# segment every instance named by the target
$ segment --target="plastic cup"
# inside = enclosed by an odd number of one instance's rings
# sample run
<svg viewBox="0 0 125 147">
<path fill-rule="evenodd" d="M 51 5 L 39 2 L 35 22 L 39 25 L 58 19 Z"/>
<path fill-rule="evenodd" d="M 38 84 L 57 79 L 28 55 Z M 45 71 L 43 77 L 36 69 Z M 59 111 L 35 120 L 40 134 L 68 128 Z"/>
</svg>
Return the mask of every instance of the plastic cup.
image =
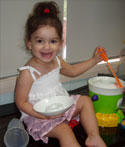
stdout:
<svg viewBox="0 0 125 147">
<path fill-rule="evenodd" d="M 11 120 L 8 125 L 7 131 L 5 133 L 4 138 L 4 142 L 6 146 L 7 147 L 26 147 L 29 141 L 29 136 L 26 131 L 23 124 L 19 119 L 15 118 Z"/>
</svg>

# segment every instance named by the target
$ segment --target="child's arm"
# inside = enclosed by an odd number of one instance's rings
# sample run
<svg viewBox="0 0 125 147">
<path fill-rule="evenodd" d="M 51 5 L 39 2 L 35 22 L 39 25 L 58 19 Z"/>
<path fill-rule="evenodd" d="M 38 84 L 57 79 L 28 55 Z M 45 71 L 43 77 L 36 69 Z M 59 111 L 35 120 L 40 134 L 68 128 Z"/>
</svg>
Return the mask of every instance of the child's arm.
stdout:
<svg viewBox="0 0 125 147">
<path fill-rule="evenodd" d="M 22 111 L 30 115 L 31 116 L 38 118 L 40 118 L 45 119 L 46 117 L 42 115 L 41 115 L 33 110 L 33 105 L 28 102 L 28 98 L 29 92 L 31 88 L 33 81 L 33 80 L 29 72 L 30 71 L 25 70 L 25 71 L 20 72 L 20 74 L 18 78 L 16 83 L 15 94 L 15 101 L 18 108 Z"/>
<path fill-rule="evenodd" d="M 61 70 L 61 74 L 66 75 L 64 76 L 74 77 L 79 75 L 85 72 L 91 68 L 95 65 L 102 60 L 100 56 L 100 53 L 98 53 L 97 48 L 93 55 L 93 57 L 88 60 L 75 64 L 71 65 L 67 63 L 61 58 L 60 57 L 61 62 L 61 66 L 62 66 Z"/>
</svg>

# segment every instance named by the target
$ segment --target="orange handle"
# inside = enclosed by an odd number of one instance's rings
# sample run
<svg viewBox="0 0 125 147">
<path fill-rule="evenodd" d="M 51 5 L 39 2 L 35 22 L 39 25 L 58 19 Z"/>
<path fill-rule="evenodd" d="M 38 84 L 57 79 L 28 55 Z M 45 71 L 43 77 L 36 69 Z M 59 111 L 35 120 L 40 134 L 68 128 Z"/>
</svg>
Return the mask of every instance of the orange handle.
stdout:
<svg viewBox="0 0 125 147">
<path fill-rule="evenodd" d="M 119 87 L 122 88 L 123 87 L 120 81 L 116 75 L 109 62 L 107 60 L 107 64 L 115 78 Z"/>
<path fill-rule="evenodd" d="M 110 69 L 116 80 L 118 85 L 120 88 L 123 87 L 120 81 L 116 75 L 109 62 L 108 63 L 108 58 L 105 53 L 103 49 L 101 47 L 100 49 L 99 47 L 98 52 L 102 52 L 100 55 L 104 61 L 106 61 L 108 66 Z"/>
<path fill-rule="evenodd" d="M 104 61 L 108 61 L 108 59 L 103 49 L 101 47 L 100 49 L 99 47 L 98 52 L 101 52 L 100 57 L 101 55 L 101 57 Z"/>
</svg>

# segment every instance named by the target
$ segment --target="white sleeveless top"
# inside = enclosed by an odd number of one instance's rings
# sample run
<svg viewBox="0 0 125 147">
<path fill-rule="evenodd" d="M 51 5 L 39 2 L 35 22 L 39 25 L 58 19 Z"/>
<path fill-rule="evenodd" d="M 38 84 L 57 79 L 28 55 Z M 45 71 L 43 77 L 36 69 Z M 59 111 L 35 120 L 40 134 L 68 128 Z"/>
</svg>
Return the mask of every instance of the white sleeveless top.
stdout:
<svg viewBox="0 0 125 147">
<path fill-rule="evenodd" d="M 59 58 L 57 56 L 58 67 L 56 68 L 44 75 L 40 75 L 42 74 L 34 68 L 30 66 L 24 66 L 19 68 L 19 71 L 24 70 L 29 70 L 34 81 L 30 90 L 28 100 L 30 103 L 34 105 L 34 104 L 42 99 L 43 99 L 54 96 L 61 96 L 65 95 L 69 96 L 69 95 L 65 89 L 63 87 L 60 81 L 60 69 L 61 67 Z M 25 117 L 29 115 L 23 112 L 21 112 L 22 114 L 21 119 L 22 119 Z M 35 74 L 35 72 L 41 76 L 37 79 L 36 78 L 34 72 Z"/>
</svg>

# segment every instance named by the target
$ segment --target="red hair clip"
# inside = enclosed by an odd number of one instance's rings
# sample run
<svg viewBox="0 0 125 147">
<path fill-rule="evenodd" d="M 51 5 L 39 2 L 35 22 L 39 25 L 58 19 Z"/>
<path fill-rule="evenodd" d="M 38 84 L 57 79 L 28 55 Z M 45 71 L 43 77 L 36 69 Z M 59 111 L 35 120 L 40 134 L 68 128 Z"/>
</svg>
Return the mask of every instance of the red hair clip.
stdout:
<svg viewBox="0 0 125 147">
<path fill-rule="evenodd" d="M 45 13 L 50 13 L 50 10 L 46 8 L 42 11 Z"/>
</svg>

